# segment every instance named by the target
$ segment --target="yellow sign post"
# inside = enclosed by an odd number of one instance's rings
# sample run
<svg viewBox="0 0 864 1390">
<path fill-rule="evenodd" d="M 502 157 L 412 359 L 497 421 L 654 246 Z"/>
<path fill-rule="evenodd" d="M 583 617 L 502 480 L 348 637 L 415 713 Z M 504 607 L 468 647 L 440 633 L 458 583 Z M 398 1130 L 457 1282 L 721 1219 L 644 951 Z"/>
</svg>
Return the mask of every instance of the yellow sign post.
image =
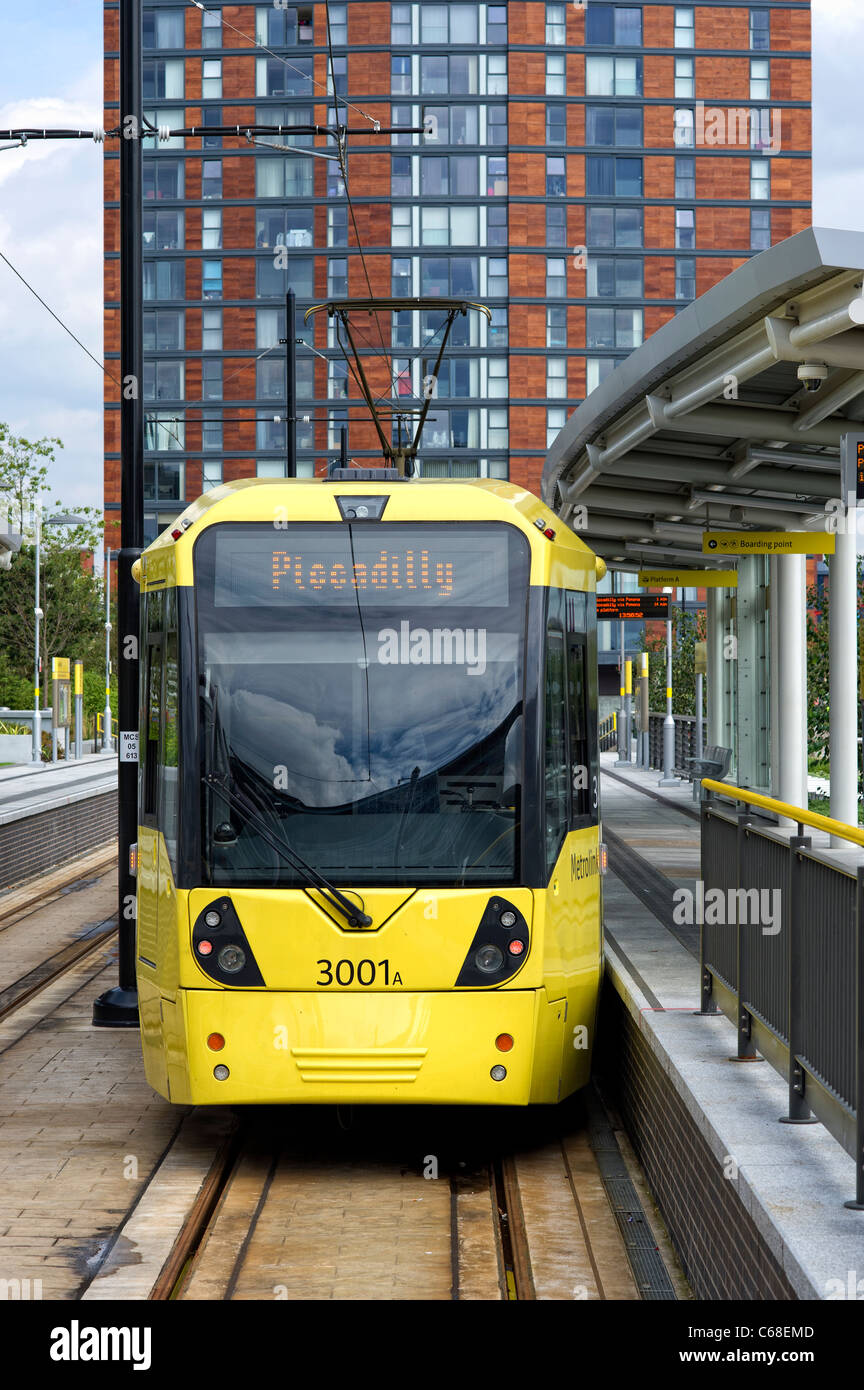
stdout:
<svg viewBox="0 0 864 1390">
<path fill-rule="evenodd" d="M 70 658 L 52 657 L 52 680 L 60 680 L 67 681 L 71 679 L 70 666 Z"/>
<path fill-rule="evenodd" d="M 835 536 L 824 531 L 780 532 L 733 531 L 729 532 L 704 532 L 703 537 L 703 554 L 732 554 L 737 555 L 760 554 L 770 555 L 783 554 L 833 554 L 835 550 Z"/>
<path fill-rule="evenodd" d="M 687 570 L 663 571 L 643 570 L 638 573 L 638 582 L 640 587 L 702 588 L 713 587 L 736 588 L 738 583 L 737 570 Z"/>
</svg>

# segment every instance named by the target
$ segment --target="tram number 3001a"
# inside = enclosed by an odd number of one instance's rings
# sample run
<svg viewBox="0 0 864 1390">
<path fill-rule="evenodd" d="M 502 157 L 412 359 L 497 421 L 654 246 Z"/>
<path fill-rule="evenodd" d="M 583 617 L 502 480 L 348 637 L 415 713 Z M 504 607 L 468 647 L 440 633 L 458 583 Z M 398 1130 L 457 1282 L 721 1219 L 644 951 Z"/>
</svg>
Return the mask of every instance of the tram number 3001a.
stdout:
<svg viewBox="0 0 864 1390">
<path fill-rule="evenodd" d="M 391 974 L 389 959 L 376 963 L 368 958 L 355 963 L 345 958 L 334 963 L 328 959 L 320 959 L 316 962 L 321 971 L 321 976 L 316 982 L 317 987 L 326 987 L 334 984 L 346 987 L 354 983 L 355 979 L 361 986 L 369 987 L 375 984 L 379 971 L 383 973 L 383 985 L 386 987 L 404 984 L 398 971 Z"/>
</svg>

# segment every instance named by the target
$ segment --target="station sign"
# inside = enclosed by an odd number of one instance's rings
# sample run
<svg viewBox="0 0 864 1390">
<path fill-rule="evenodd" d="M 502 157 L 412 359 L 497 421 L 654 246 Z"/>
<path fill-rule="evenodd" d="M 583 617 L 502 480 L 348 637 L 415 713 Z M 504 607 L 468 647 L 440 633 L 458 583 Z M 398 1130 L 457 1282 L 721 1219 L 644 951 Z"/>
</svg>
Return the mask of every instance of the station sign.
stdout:
<svg viewBox="0 0 864 1390">
<path fill-rule="evenodd" d="M 668 595 L 637 594 L 597 594 L 597 620 L 609 619 L 638 620 L 645 619 L 668 618 Z"/>
<path fill-rule="evenodd" d="M 703 553 L 744 555 L 753 554 L 771 555 L 794 554 L 833 554 L 835 550 L 835 535 L 822 531 L 804 531 L 800 532 L 778 531 L 771 532 L 734 531 L 730 532 L 703 532 Z"/>
<path fill-rule="evenodd" d="M 737 570 L 688 570 L 662 571 L 642 570 L 638 575 L 639 585 L 645 587 L 699 588 L 716 587 L 736 588 L 738 584 Z"/>
<path fill-rule="evenodd" d="M 52 657 L 52 680 L 59 681 L 67 681 L 71 680 L 70 663 L 70 658 Z"/>
</svg>

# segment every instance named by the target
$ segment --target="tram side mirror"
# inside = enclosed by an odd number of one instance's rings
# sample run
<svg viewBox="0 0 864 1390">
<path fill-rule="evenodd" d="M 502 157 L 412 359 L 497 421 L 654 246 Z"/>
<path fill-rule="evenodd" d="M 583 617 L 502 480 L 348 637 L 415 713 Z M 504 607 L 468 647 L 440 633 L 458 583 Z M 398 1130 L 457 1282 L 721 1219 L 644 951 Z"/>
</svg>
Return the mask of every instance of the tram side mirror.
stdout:
<svg viewBox="0 0 864 1390">
<path fill-rule="evenodd" d="M 215 828 L 213 836 L 214 843 L 221 845 L 232 845 L 237 843 L 237 833 L 231 823 L 226 821 L 220 824 Z"/>
</svg>

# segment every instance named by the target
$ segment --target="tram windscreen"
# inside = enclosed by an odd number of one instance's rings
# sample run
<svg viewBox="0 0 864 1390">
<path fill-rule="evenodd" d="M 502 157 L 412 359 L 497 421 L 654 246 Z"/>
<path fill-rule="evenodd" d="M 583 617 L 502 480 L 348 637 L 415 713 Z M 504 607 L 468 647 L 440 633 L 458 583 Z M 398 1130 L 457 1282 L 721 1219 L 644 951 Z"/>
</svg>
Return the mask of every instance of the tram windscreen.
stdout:
<svg viewBox="0 0 864 1390">
<path fill-rule="evenodd" d="M 223 524 L 206 529 L 195 548 L 204 797 L 204 874 L 211 885 L 300 885 L 304 880 L 292 864 L 289 848 L 337 884 L 462 885 L 517 881 L 523 758 L 523 660 L 530 551 L 524 535 L 503 524 L 343 524 Z"/>
</svg>

